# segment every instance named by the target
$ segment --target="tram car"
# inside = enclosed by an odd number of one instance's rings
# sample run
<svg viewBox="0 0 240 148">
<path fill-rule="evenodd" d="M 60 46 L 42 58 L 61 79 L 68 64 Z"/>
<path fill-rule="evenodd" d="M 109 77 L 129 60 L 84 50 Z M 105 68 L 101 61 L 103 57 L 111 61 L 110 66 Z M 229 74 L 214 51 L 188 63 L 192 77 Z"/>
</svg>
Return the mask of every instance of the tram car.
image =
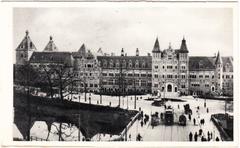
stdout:
<svg viewBox="0 0 240 148">
<path fill-rule="evenodd" d="M 164 121 L 165 125 L 173 125 L 174 121 L 174 113 L 173 109 L 169 106 L 165 109 L 164 117 Z"/>
<path fill-rule="evenodd" d="M 185 114 L 184 116 L 183 114 L 179 116 L 179 125 L 186 126 L 186 119 L 187 121 Z"/>
</svg>

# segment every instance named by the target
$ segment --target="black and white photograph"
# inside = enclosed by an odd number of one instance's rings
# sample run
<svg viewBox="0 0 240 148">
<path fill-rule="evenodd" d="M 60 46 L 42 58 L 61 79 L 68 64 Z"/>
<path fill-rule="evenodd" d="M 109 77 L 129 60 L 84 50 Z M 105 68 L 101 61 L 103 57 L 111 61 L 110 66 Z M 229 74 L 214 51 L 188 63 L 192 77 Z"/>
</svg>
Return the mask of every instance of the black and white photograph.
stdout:
<svg viewBox="0 0 240 148">
<path fill-rule="evenodd" d="M 137 141 L 142 142 L 146 141 L 155 142 L 230 142 L 234 141 L 235 102 L 234 81 L 234 60 L 234 10 L 230 7 L 172 7 L 148 5 L 144 6 L 114 5 L 110 7 L 105 5 L 93 6 L 88 5 L 83 7 L 14 7 L 12 11 L 13 55 L 13 87 L 13 104 L 12 141 L 48 141 L 95 142 L 115 142 L 119 141 L 126 142 Z"/>
</svg>

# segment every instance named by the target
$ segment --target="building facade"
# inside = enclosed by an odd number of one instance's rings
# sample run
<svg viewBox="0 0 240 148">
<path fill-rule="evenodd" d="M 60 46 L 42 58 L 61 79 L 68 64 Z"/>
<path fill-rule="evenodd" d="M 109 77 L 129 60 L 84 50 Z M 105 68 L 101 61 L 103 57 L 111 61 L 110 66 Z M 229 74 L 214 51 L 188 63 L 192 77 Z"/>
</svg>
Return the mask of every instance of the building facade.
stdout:
<svg viewBox="0 0 240 148">
<path fill-rule="evenodd" d="M 23 65 L 29 63 L 35 67 L 39 67 L 39 65 L 54 65 L 62 64 L 72 68 L 76 82 L 76 90 L 79 91 L 91 92 L 107 94 L 119 94 L 123 95 L 132 94 L 145 94 L 149 93 L 156 94 L 161 94 L 163 97 L 183 95 L 203 95 L 207 94 L 220 95 L 233 95 L 233 57 L 221 57 L 220 53 L 218 52 L 217 56 L 209 57 L 205 57 L 189 56 L 189 50 L 185 38 L 183 38 L 179 49 L 173 49 L 170 43 L 167 49 L 161 49 L 158 38 L 155 41 L 152 52 L 152 55 L 140 56 L 140 51 L 136 48 L 136 55 L 132 56 L 128 56 L 124 51 L 124 49 L 121 50 L 121 55 L 117 56 L 113 53 L 109 54 L 104 53 L 100 47 L 98 51 L 94 56 L 90 49 L 86 49 L 84 43 L 77 52 L 60 52 L 54 42 L 52 36 L 43 51 L 38 51 L 29 36 L 29 32 L 27 30 L 25 37 L 16 49 L 16 65 Z"/>
<path fill-rule="evenodd" d="M 124 53 L 124 49 L 122 49 L 121 52 L 121 56 L 113 56 L 115 55 L 107 56 L 97 56 L 97 59 L 99 63 L 101 70 L 101 87 L 103 91 L 103 93 L 109 94 L 113 93 L 118 94 L 140 94 L 151 93 L 151 76 L 152 78 L 151 69 L 152 65 L 151 56 L 140 56 L 139 53 L 139 49 L 136 49 L 136 55 L 134 56 L 128 56 Z"/>
<path fill-rule="evenodd" d="M 156 94 L 156 93 L 160 92 L 162 96 L 166 97 L 167 96 L 176 96 L 180 93 L 184 94 L 188 94 L 188 93 L 189 85 L 188 87 L 189 81 L 188 77 L 189 73 L 189 63 L 188 50 L 186 44 L 186 40 L 184 39 L 183 38 L 182 43 L 180 49 L 172 49 L 171 45 L 170 43 L 168 49 L 161 50 L 159 45 L 158 38 L 157 38 L 154 45 L 152 52 L 152 75 L 153 73 L 152 80 L 152 93 Z"/>
</svg>

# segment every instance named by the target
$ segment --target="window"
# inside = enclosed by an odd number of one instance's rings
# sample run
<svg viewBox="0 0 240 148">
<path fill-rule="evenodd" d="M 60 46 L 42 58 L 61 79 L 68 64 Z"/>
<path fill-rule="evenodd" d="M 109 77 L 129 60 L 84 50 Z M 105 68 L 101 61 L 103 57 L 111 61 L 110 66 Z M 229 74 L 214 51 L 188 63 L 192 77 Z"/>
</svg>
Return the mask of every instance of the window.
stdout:
<svg viewBox="0 0 240 148">
<path fill-rule="evenodd" d="M 185 79 L 185 75 L 180 76 L 183 78 L 181 79 Z"/>
<path fill-rule="evenodd" d="M 168 64 L 167 69 L 172 69 L 172 67 L 173 66 L 169 65 Z"/>
<path fill-rule="evenodd" d="M 148 74 L 148 77 L 152 77 L 152 74 Z"/>
<path fill-rule="evenodd" d="M 181 88 L 185 88 L 185 85 L 181 85 Z"/>
<path fill-rule="evenodd" d="M 129 77 L 133 76 L 133 74 L 129 73 L 128 75 Z"/>
<path fill-rule="evenodd" d="M 109 76 L 114 76 L 114 74 L 113 73 L 109 73 Z"/>
<path fill-rule="evenodd" d="M 135 77 L 139 77 L 139 74 L 134 74 Z"/>
<path fill-rule="evenodd" d="M 154 84 L 154 87 L 158 87 L 158 84 Z"/>
<path fill-rule="evenodd" d="M 107 73 L 102 73 L 103 76 L 107 76 Z"/>
<path fill-rule="evenodd" d="M 162 66 L 163 69 L 166 67 Z"/>
<path fill-rule="evenodd" d="M 203 75 L 199 75 L 199 78 L 203 78 Z"/>
<path fill-rule="evenodd" d="M 205 75 L 205 78 L 209 78 L 209 75 Z"/>
<path fill-rule="evenodd" d="M 146 77 L 146 74 L 141 74 L 141 77 Z"/>
<path fill-rule="evenodd" d="M 158 69 L 158 66 L 156 65 L 153 67 L 156 69 Z"/>
<path fill-rule="evenodd" d="M 158 78 L 158 75 L 156 74 L 155 73 L 154 78 Z"/>
<path fill-rule="evenodd" d="M 212 75 L 212 79 L 214 79 L 214 75 Z"/>
<path fill-rule="evenodd" d="M 175 66 L 175 69 L 177 69 L 177 66 Z"/>
<path fill-rule="evenodd" d="M 167 75 L 167 78 L 172 78 L 172 75 Z"/>
</svg>

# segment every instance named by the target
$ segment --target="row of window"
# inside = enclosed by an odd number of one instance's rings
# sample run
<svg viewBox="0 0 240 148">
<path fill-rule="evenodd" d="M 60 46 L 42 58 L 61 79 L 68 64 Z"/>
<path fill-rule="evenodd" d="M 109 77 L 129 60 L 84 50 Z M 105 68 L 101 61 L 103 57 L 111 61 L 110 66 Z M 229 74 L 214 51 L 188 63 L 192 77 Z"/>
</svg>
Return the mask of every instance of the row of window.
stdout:
<svg viewBox="0 0 240 148">
<path fill-rule="evenodd" d="M 123 78 L 124 76 L 133 77 L 133 76 L 136 77 L 141 77 L 139 76 L 144 77 L 152 77 L 152 74 L 135 74 L 131 73 L 127 74 L 126 73 L 122 73 Z M 102 73 L 102 76 L 112 76 L 110 77 L 116 76 L 120 76 L 120 74 L 118 73 Z"/>
<path fill-rule="evenodd" d="M 184 75 L 178 75 L 180 76 L 176 75 L 169 75 L 171 74 L 165 75 L 159 75 L 155 74 L 154 77 L 155 78 L 166 78 L 170 79 L 175 78 L 175 79 L 180 78 L 184 79 L 187 77 Z"/>
<path fill-rule="evenodd" d="M 124 67 L 135 68 L 133 67 L 137 68 L 141 68 L 139 67 L 144 68 L 148 67 L 147 66 L 147 64 L 146 64 L 144 60 L 142 64 L 141 65 L 137 59 L 135 63 L 134 63 L 130 60 L 127 64 L 126 60 L 121 61 L 121 63 L 117 60 L 118 61 L 114 64 L 112 60 L 110 60 L 109 65 L 106 59 L 105 61 L 104 59 L 103 66 L 105 68 L 107 68 L 109 66 L 109 68 L 117 67 L 117 68 L 121 67 L 126 68 Z"/>
<path fill-rule="evenodd" d="M 167 67 L 166 68 L 169 69 L 174 69 L 174 67 L 171 65 L 167 65 Z M 181 69 L 185 70 L 186 68 L 186 66 L 181 66 Z M 159 68 L 158 65 L 155 65 L 154 68 L 157 69 Z M 165 69 L 165 68 L 165 66 L 162 66 L 162 69 Z M 175 70 L 176 69 L 179 67 L 177 66 L 175 66 Z"/>
</svg>

